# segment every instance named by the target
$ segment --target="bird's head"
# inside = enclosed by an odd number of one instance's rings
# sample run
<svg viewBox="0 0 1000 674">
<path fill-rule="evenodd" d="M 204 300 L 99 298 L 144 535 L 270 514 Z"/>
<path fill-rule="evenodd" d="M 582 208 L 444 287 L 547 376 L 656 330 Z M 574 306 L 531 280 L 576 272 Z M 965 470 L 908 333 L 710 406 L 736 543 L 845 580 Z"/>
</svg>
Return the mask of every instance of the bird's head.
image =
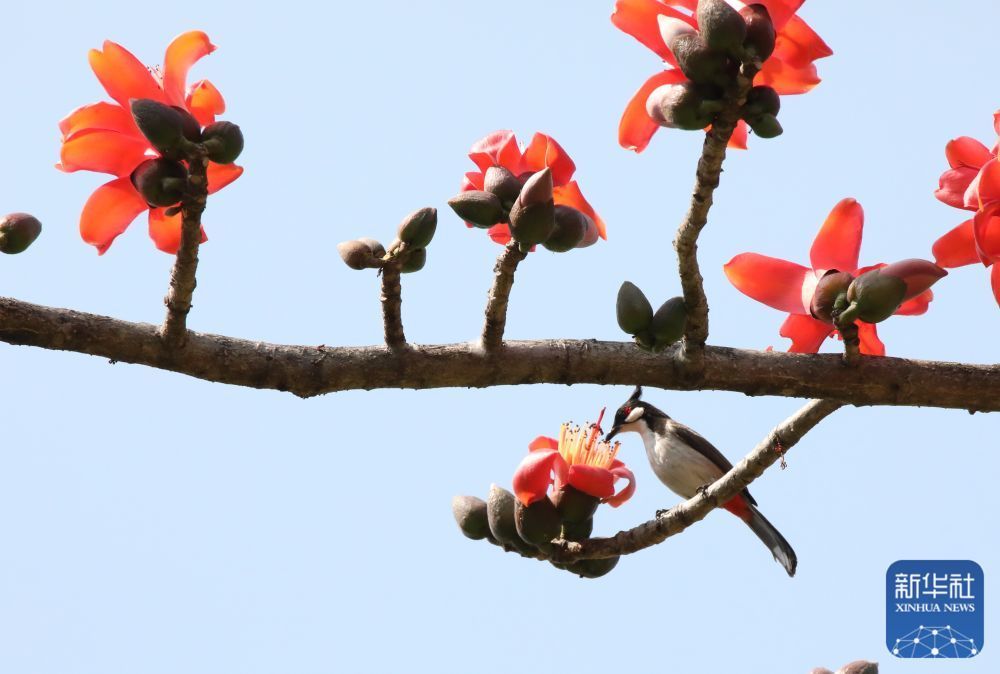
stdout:
<svg viewBox="0 0 1000 674">
<path fill-rule="evenodd" d="M 639 432 L 643 424 L 648 424 L 648 417 L 654 414 L 662 414 L 662 412 L 644 402 L 641 398 L 642 394 L 642 388 L 637 386 L 627 401 L 618 408 L 615 415 L 612 428 L 606 436 L 605 440 L 610 440 L 616 435 L 623 432 Z"/>
</svg>

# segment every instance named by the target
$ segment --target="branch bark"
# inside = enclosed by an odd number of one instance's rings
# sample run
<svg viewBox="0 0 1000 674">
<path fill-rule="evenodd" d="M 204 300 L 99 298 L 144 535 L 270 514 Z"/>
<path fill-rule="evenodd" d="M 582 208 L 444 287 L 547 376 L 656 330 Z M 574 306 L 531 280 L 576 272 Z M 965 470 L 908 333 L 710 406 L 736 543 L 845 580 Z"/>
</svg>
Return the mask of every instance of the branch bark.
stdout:
<svg viewBox="0 0 1000 674">
<path fill-rule="evenodd" d="M 743 459 L 702 493 L 676 506 L 661 516 L 609 538 L 596 538 L 578 542 L 564 541 L 560 544 L 561 550 L 556 556 L 557 561 L 570 562 L 580 559 L 604 558 L 629 554 L 654 546 L 683 531 L 708 515 L 711 511 L 732 498 L 761 475 L 822 420 L 841 407 L 842 403 L 829 400 L 813 400 L 776 427 Z"/>
<path fill-rule="evenodd" d="M 207 202 L 207 173 L 208 159 L 203 149 L 196 145 L 189 163 L 189 174 L 186 193 L 181 205 L 182 211 L 181 239 L 170 278 L 168 292 L 164 300 L 167 310 L 161 333 L 164 343 L 173 349 L 182 346 L 187 336 L 186 318 L 192 306 L 192 299 L 196 284 L 196 275 L 198 263 L 198 251 L 202 237 L 201 226 L 201 217 Z"/>
<path fill-rule="evenodd" d="M 514 282 L 514 274 L 519 263 L 526 258 L 527 254 L 521 251 L 518 243 L 512 239 L 497 259 L 494 269 L 495 276 L 494 282 L 489 292 L 485 314 L 485 321 L 481 341 L 483 348 L 487 351 L 494 351 L 502 347 L 510 293 Z"/>
<path fill-rule="evenodd" d="M 703 377 L 696 381 L 687 378 L 675 350 L 649 355 L 630 343 L 585 340 L 507 341 L 501 359 L 471 343 L 444 345 L 415 345 L 396 353 L 381 346 L 347 347 L 285 346 L 223 336 L 190 332 L 183 349 L 169 349 L 160 338 L 158 327 L 64 309 L 49 308 L 0 297 L 0 342 L 87 354 L 177 372 L 208 381 L 255 388 L 288 391 L 303 398 L 343 390 L 383 388 L 429 388 L 537 384 L 639 384 L 673 390 L 728 390 L 747 394 L 830 399 L 856 405 L 899 405 L 965 409 L 971 411 L 1000 411 L 1000 365 L 978 365 L 862 356 L 849 367 L 838 354 L 800 354 L 706 347 Z"/>
<path fill-rule="evenodd" d="M 380 298 L 382 310 L 385 342 L 388 347 L 395 350 L 407 347 L 401 314 L 401 276 L 400 265 L 395 261 L 391 261 L 380 269 L 381 279 L 381 293 Z"/>
</svg>

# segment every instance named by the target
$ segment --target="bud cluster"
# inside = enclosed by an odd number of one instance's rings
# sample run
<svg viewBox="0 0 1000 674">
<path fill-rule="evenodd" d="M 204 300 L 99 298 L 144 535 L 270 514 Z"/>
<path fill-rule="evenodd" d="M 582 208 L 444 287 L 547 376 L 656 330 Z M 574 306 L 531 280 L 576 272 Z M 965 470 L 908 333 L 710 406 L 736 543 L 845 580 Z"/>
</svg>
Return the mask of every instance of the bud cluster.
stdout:
<svg viewBox="0 0 1000 674">
<path fill-rule="evenodd" d="M 390 244 L 388 250 L 377 240 L 370 238 L 362 238 L 340 243 L 337 247 L 339 254 L 346 265 L 352 269 L 359 270 L 371 268 L 380 269 L 390 264 L 398 265 L 400 272 L 405 273 L 420 271 L 426 263 L 426 248 L 432 240 L 437 228 L 437 211 L 433 208 L 422 208 L 404 218 L 398 227 L 396 239 Z"/>
<path fill-rule="evenodd" d="M 37 238 L 41 234 L 42 225 L 38 219 L 28 213 L 11 213 L 0 218 L 0 252 L 7 254 L 18 254 L 24 252 Z"/>
<path fill-rule="evenodd" d="M 523 251 L 527 252 L 540 244 L 552 252 L 564 252 L 594 243 L 598 237 L 597 227 L 592 218 L 576 208 L 555 203 L 553 177 L 549 168 L 516 176 L 503 166 L 492 166 L 485 171 L 484 190 L 465 190 L 448 201 L 449 205 L 458 216 L 475 227 L 488 229 L 497 224 L 509 224 L 511 235 Z"/>
<path fill-rule="evenodd" d="M 725 106 L 724 98 L 739 74 L 741 64 L 747 63 L 755 72 L 774 51 L 776 32 L 767 8 L 760 4 L 751 4 L 738 11 L 724 0 L 699 0 L 695 15 L 698 28 L 679 18 L 662 15 L 658 17 L 661 36 L 687 81 L 664 85 L 654 90 L 646 100 L 647 114 L 661 126 L 686 130 L 699 130 L 710 126 Z M 755 87 L 741 113 L 758 135 L 772 137 L 782 133 L 777 121 L 777 94 L 769 87 Z"/>
<path fill-rule="evenodd" d="M 682 297 L 674 297 L 663 303 L 655 313 L 649 301 L 640 288 L 626 280 L 621 286 L 617 295 L 616 314 L 619 327 L 628 334 L 632 335 L 637 345 L 644 350 L 658 353 L 680 340 L 684 333 L 686 322 L 686 306 Z"/>
<path fill-rule="evenodd" d="M 456 496 L 452 502 L 453 514 L 463 534 L 473 540 L 484 540 L 529 558 L 544 557 L 553 550 L 552 540 L 581 541 L 589 538 L 593 529 L 593 517 L 601 500 L 568 485 L 546 497 L 525 506 L 510 492 L 493 484 L 486 501 L 473 496 Z M 609 558 L 580 560 L 567 564 L 551 560 L 553 566 L 586 578 L 598 578 L 612 571 L 619 561 L 619 556 Z"/>
</svg>

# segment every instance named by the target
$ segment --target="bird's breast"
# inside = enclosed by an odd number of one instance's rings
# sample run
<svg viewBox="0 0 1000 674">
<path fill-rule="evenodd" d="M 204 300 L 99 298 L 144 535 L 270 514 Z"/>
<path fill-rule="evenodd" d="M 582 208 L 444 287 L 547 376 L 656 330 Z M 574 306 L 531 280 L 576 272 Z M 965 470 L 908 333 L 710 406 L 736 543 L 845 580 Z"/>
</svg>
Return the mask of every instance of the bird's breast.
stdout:
<svg viewBox="0 0 1000 674">
<path fill-rule="evenodd" d="M 643 437 L 648 459 L 655 474 L 670 490 L 685 498 L 690 498 L 697 494 L 700 488 L 713 482 L 722 475 L 722 471 L 709 459 L 673 434 L 653 435 L 649 439 Z"/>
</svg>

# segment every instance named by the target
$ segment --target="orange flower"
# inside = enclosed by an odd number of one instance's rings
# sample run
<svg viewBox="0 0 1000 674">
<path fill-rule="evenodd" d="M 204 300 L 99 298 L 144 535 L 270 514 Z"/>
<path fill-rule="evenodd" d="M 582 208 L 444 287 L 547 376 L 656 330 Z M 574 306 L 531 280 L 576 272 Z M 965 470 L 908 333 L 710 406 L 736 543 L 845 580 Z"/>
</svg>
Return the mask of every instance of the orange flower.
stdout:
<svg viewBox="0 0 1000 674">
<path fill-rule="evenodd" d="M 646 102 L 652 92 L 660 86 L 685 82 L 686 78 L 677 67 L 676 59 L 666 45 L 661 34 L 658 16 L 677 19 L 695 28 L 698 24 L 693 14 L 697 7 L 697 0 L 617 0 L 611 19 L 615 26 L 632 36 L 659 56 L 669 68 L 648 79 L 628 103 L 619 126 L 619 142 L 622 147 L 639 152 L 645 149 L 659 126 L 646 112 Z M 808 92 L 820 81 L 813 61 L 833 54 L 825 42 L 795 13 L 805 0 L 760 0 L 771 16 L 777 33 L 775 49 L 755 78 L 753 84 L 770 86 L 780 94 L 800 94 Z M 741 120 L 730 142 L 730 146 L 746 150 L 747 126 Z M 726 0 L 737 10 L 751 4 L 734 0 Z"/>
<path fill-rule="evenodd" d="M 114 42 L 104 41 L 103 50 L 90 50 L 89 57 L 91 68 L 114 103 L 100 102 L 79 107 L 58 124 L 62 135 L 61 160 L 56 167 L 65 172 L 84 170 L 112 174 L 115 179 L 99 187 L 88 200 L 81 215 L 80 230 L 82 238 L 103 254 L 136 217 L 148 210 L 149 233 L 158 249 L 175 255 L 180 241 L 181 215 L 167 216 L 164 208 L 150 208 L 132 184 L 129 175 L 142 162 L 158 155 L 136 126 L 129 109 L 130 99 L 146 98 L 183 108 L 192 114 L 203 127 L 213 123 L 216 115 L 225 111 L 225 103 L 219 91 L 207 79 L 186 87 L 187 72 L 199 59 L 215 50 L 207 35 L 200 31 L 190 31 L 175 38 L 167 48 L 162 71 L 148 69 L 133 54 Z M 208 168 L 208 191 L 213 194 L 238 178 L 244 170 L 238 166 L 211 163 Z"/>
</svg>

